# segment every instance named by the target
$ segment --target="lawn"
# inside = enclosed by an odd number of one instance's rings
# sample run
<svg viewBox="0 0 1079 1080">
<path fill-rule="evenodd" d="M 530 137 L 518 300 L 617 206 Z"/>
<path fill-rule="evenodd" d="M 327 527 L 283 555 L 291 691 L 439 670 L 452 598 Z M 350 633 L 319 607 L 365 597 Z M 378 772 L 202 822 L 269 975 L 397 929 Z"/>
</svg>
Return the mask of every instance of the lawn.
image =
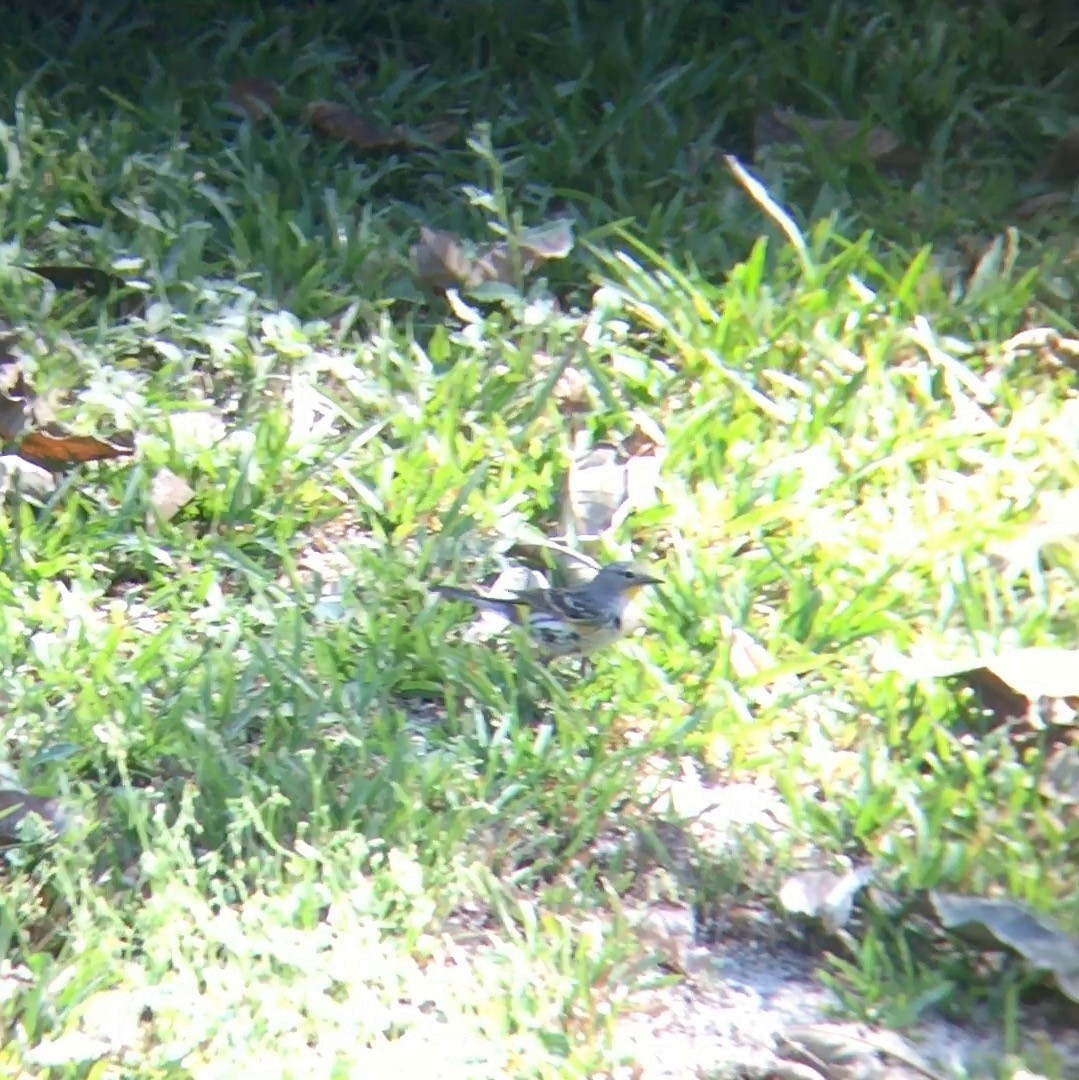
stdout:
<svg viewBox="0 0 1079 1080">
<path fill-rule="evenodd" d="M 928 1060 L 911 1077 L 1079 1076 L 1073 1001 L 1079 1000 L 1079 752 L 1072 747 L 1079 672 L 1077 361 L 1079 17 L 1054 4 L 913 2 L 766 4 L 474 0 L 262 5 L 195 0 L 181 5 L 85 2 L 55 20 L 10 9 L 0 39 L 0 462 L 0 1075 L 15 1077 L 602 1077 L 847 1077 L 821 1047 L 796 1057 L 797 1031 L 707 1032 L 753 963 L 799 972 L 823 1003 L 810 1019 L 835 1038 L 901 1036 Z M 482 585 L 524 567 L 565 583 L 582 567 L 574 552 L 600 563 L 630 557 L 663 582 L 644 596 L 640 629 L 585 663 L 540 660 L 518 633 L 493 634 L 433 585 Z"/>
</svg>

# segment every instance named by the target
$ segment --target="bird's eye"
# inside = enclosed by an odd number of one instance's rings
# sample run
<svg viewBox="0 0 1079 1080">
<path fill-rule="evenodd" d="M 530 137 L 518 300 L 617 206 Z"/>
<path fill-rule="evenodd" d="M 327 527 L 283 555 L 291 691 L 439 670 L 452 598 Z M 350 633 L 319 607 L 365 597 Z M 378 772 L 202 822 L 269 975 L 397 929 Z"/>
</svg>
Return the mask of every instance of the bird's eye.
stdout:
<svg viewBox="0 0 1079 1080">
<path fill-rule="evenodd" d="M 633 570 L 624 570 L 623 575 L 628 579 L 632 579 L 636 576 Z"/>
</svg>

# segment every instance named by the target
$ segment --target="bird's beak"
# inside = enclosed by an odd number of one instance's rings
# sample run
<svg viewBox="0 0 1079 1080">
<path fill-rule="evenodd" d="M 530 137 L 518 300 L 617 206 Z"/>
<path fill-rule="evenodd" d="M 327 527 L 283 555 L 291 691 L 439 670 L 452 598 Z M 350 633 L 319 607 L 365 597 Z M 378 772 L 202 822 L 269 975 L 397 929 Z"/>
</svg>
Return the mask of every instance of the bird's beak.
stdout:
<svg viewBox="0 0 1079 1080">
<path fill-rule="evenodd" d="M 647 585 L 657 585 L 662 583 L 662 579 L 644 574 L 638 574 L 636 585 L 643 587 Z"/>
</svg>

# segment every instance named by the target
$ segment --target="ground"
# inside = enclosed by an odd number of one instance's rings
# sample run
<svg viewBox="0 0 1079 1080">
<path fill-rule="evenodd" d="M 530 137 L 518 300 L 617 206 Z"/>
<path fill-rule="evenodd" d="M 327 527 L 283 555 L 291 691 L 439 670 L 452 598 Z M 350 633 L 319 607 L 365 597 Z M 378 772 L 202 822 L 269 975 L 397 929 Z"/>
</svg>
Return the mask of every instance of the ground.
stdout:
<svg viewBox="0 0 1079 1080">
<path fill-rule="evenodd" d="M 5 501 L 0 516 L 0 1073 L 28 1077 L 381 1077 L 616 1077 L 1079 1076 L 1073 1001 L 1079 999 L 1075 706 L 1079 693 L 1075 386 L 1077 25 L 1052 5 L 911 3 L 771 5 L 450 3 L 234 5 L 79 4 L 53 19 L 12 10 L 0 40 L 0 463 Z M 564 583 L 588 573 L 580 559 L 634 559 L 663 581 L 642 595 L 636 630 L 589 661 L 544 663 L 521 635 L 433 595 L 435 583 L 506 587 L 536 574 Z"/>
</svg>

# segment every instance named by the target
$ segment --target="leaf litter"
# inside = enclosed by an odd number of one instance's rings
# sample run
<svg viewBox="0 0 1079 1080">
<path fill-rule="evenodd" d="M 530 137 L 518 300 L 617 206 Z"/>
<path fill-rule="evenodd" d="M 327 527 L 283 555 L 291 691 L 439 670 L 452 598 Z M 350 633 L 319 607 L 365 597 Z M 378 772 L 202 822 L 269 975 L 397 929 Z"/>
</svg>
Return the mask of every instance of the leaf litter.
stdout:
<svg viewBox="0 0 1079 1080">
<path fill-rule="evenodd" d="M 456 121 L 445 117 L 414 128 L 397 125 L 386 127 L 356 112 L 342 104 L 326 100 L 316 100 L 305 106 L 301 117 L 320 135 L 345 144 L 358 151 L 369 152 L 399 149 L 418 149 L 445 143 L 459 133 L 460 127 Z"/>
<path fill-rule="evenodd" d="M 410 260 L 417 282 L 428 289 L 443 291 L 453 288 L 472 290 L 486 284 L 510 286 L 517 284 L 519 275 L 528 275 L 543 261 L 566 258 L 574 246 L 573 224 L 569 219 L 557 219 L 544 225 L 519 231 L 512 244 L 508 241 L 474 245 L 451 232 L 421 226 L 419 241 L 410 247 Z"/>
<path fill-rule="evenodd" d="M 25 377 L 21 362 L 11 350 L 9 340 L 0 342 L 0 450 L 14 454 L 25 461 L 51 471 L 61 471 L 81 463 L 108 460 L 132 455 L 135 450 L 134 434 L 126 431 L 117 432 L 108 438 L 78 434 L 53 420 L 51 407 L 34 393 Z"/>
</svg>

